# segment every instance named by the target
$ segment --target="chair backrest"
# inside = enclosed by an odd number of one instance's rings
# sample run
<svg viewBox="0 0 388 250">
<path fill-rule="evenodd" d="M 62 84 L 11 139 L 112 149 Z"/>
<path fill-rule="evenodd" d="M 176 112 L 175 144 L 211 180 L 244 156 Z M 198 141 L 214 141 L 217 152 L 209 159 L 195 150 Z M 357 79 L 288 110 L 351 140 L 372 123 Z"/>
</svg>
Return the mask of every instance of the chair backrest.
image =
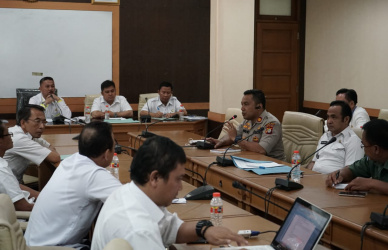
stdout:
<svg viewBox="0 0 388 250">
<path fill-rule="evenodd" d="M 17 115 L 19 110 L 23 108 L 25 105 L 29 103 L 29 99 L 34 96 L 40 93 L 40 90 L 38 89 L 33 89 L 17 88 L 16 91 L 16 97 L 17 101 L 16 108 L 16 117 Z M 57 95 L 58 91 L 59 90 L 55 89 L 55 94 Z"/>
<path fill-rule="evenodd" d="M 14 205 L 11 200 L 9 196 L 5 194 L 0 194 L 0 245 L 2 250 L 27 250 L 28 248 L 25 241 L 22 230 L 19 223 L 16 218 L 15 210 Z"/>
<path fill-rule="evenodd" d="M 378 114 L 378 119 L 381 119 L 388 120 L 388 109 L 380 109 L 379 116 Z"/>
<path fill-rule="evenodd" d="M 362 135 L 363 131 L 361 128 L 353 127 L 352 129 L 357 135 L 360 139 L 362 139 Z"/>
<path fill-rule="evenodd" d="M 99 97 L 102 95 L 100 94 L 93 94 L 89 95 L 85 95 L 84 106 L 84 111 L 88 105 L 89 106 L 91 110 L 93 103 L 94 99 Z"/>
<path fill-rule="evenodd" d="M 284 149 L 286 157 L 286 162 L 291 162 L 292 155 L 294 150 L 299 150 L 300 155 L 302 161 L 306 159 L 304 163 L 305 164 L 309 163 L 313 157 L 307 159 L 305 158 L 311 154 L 315 151 L 320 138 L 323 133 L 323 129 L 324 121 L 322 118 L 309 114 L 300 112 L 286 111 L 283 116 L 282 127 Z"/>
<path fill-rule="evenodd" d="M 144 106 L 146 102 L 146 97 L 149 100 L 150 99 L 158 96 L 160 94 L 156 93 L 147 93 L 143 94 L 140 94 L 139 96 L 138 113 L 138 118 L 140 121 L 140 112 L 143 107 Z"/>
<path fill-rule="evenodd" d="M 129 243 L 125 240 L 121 238 L 117 238 L 113 239 L 105 246 L 103 250 L 118 250 L 116 249 L 125 250 L 133 250 L 133 249 Z"/>
<path fill-rule="evenodd" d="M 225 115 L 225 119 L 228 120 L 235 115 L 237 115 L 237 117 L 230 122 L 235 126 L 236 129 L 241 123 L 242 123 L 244 119 L 242 115 L 242 112 L 240 108 L 227 108 Z M 225 129 L 225 125 L 224 125 L 221 132 L 219 136 L 219 139 L 223 137 L 223 136 L 227 134 L 227 133 Z"/>
</svg>

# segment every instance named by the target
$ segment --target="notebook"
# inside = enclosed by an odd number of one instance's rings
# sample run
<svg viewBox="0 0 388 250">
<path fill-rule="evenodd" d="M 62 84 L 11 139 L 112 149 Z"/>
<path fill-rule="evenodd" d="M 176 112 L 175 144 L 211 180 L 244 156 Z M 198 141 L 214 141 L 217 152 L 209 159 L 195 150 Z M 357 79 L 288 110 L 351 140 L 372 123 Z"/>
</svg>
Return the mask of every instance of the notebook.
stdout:
<svg viewBox="0 0 388 250">
<path fill-rule="evenodd" d="M 318 243 L 333 215 L 298 197 L 295 201 L 285 220 L 270 245 L 236 247 L 213 248 L 213 250 L 219 249 L 220 250 L 230 249 L 237 250 L 241 249 L 256 250 L 268 249 L 269 250 L 273 249 L 280 250 L 286 249 L 295 250 L 306 250 L 313 249 Z"/>
</svg>

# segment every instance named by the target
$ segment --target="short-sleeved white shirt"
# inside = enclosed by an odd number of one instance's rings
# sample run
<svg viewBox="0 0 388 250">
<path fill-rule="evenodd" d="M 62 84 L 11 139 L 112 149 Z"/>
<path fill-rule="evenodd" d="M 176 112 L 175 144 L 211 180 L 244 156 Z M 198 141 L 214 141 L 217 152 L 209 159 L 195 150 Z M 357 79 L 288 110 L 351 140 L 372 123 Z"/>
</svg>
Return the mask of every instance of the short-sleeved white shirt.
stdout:
<svg viewBox="0 0 388 250">
<path fill-rule="evenodd" d="M 350 127 L 348 127 L 336 136 L 337 140 L 315 154 L 313 160 L 315 163 L 312 170 L 322 173 L 327 174 L 341 169 L 353 163 L 357 160 L 361 159 L 364 155 L 364 151 L 361 147 L 361 140 L 354 132 Z M 331 132 L 329 131 L 323 134 L 317 146 L 317 150 L 323 146 L 333 137 Z"/>
<path fill-rule="evenodd" d="M 178 99 L 174 96 L 171 96 L 166 106 L 160 100 L 160 96 L 149 99 L 144 106 L 143 105 L 142 111 L 148 111 L 152 113 L 155 113 L 160 112 L 164 114 L 171 113 L 175 113 L 179 111 L 181 104 Z"/>
<path fill-rule="evenodd" d="M 164 207 L 158 207 L 133 181 L 117 189 L 108 199 L 105 203 L 99 215 L 94 232 L 92 244 L 92 250 L 98 250 L 103 249 L 106 244 L 111 240 L 115 238 L 122 238 L 129 242 L 134 249 L 164 249 L 175 242 L 178 231 L 183 222 L 178 218 L 176 214 L 172 214 Z"/>
<path fill-rule="evenodd" d="M 366 122 L 370 121 L 370 118 L 368 114 L 364 108 L 356 106 L 353 112 L 352 118 L 350 122 L 350 127 L 353 128 L 362 128 L 362 127 Z"/>
<path fill-rule="evenodd" d="M 24 198 L 29 203 L 33 204 L 33 199 L 29 199 L 30 193 L 26 191 L 20 189 L 19 183 L 9 167 L 7 161 L 0 157 L 0 193 L 3 193 L 9 195 L 13 203 L 20 200 Z"/>
<path fill-rule="evenodd" d="M 120 182 L 109 173 L 106 169 L 96 165 L 92 160 L 78 153 L 76 153 L 61 162 L 51 178 L 40 194 L 36 202 L 30 217 L 25 237 L 28 246 L 65 245 L 70 245 L 80 243 L 89 230 L 103 203 L 113 191 L 121 186 Z"/>
<path fill-rule="evenodd" d="M 111 112 L 120 112 L 125 111 L 132 110 L 132 108 L 125 97 L 123 96 L 116 96 L 114 101 L 111 106 L 104 100 L 103 96 L 101 96 L 94 99 L 92 107 L 91 112 L 96 111 L 100 111 L 104 112 L 106 109 L 106 105 L 108 105 Z"/>
<path fill-rule="evenodd" d="M 45 115 L 46 119 L 51 119 L 60 115 L 62 115 L 67 118 L 71 118 L 72 114 L 71 110 L 69 108 L 66 104 L 63 98 L 59 97 L 61 101 L 55 102 L 53 102 L 47 105 L 47 108 L 45 108 Z M 45 100 L 42 95 L 41 93 L 38 94 L 30 98 L 29 103 L 29 104 L 33 104 L 40 105 L 45 102 Z"/>
<path fill-rule="evenodd" d="M 9 128 L 9 132 L 13 134 L 12 141 L 13 139 L 13 147 L 5 152 L 4 159 L 8 161 L 8 165 L 19 182 L 22 183 L 23 175 L 26 169 L 31 163 L 31 162 L 37 165 L 41 164 L 51 152 L 51 150 L 47 148 L 51 145 L 48 142 L 41 138 L 34 138 L 28 133 L 24 133 L 23 129 L 20 126 L 16 125 L 13 127 Z"/>
</svg>

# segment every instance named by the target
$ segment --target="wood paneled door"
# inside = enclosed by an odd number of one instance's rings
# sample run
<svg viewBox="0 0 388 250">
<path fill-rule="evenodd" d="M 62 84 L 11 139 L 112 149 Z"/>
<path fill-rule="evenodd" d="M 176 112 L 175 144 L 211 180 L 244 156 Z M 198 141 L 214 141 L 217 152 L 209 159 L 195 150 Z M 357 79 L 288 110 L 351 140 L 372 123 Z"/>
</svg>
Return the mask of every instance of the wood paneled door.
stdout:
<svg viewBox="0 0 388 250">
<path fill-rule="evenodd" d="M 299 53 L 298 30 L 298 24 L 296 23 L 259 21 L 256 23 L 255 62 L 254 88 L 263 90 L 266 96 L 267 102 L 266 108 L 281 121 L 285 110 L 298 111 L 298 99 L 299 88 L 298 79 L 298 57 Z"/>
</svg>

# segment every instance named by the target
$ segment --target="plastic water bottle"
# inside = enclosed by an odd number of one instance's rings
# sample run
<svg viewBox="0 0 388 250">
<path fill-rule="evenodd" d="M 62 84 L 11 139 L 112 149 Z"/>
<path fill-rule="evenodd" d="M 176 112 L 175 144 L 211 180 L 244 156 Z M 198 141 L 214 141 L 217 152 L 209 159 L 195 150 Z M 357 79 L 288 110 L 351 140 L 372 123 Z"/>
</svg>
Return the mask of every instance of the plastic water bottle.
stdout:
<svg viewBox="0 0 388 250">
<path fill-rule="evenodd" d="M 223 203 L 219 192 L 214 192 L 213 195 L 213 197 L 210 203 L 210 208 L 211 222 L 212 222 L 214 226 L 220 226 L 222 225 L 223 207 Z"/>
<path fill-rule="evenodd" d="M 105 108 L 105 114 L 104 112 L 105 116 L 105 120 L 106 120 L 110 119 L 109 108 L 109 107 L 107 104 Z"/>
<path fill-rule="evenodd" d="M 115 154 L 114 152 L 114 154 L 111 164 L 110 168 L 111 172 L 111 173 L 115 178 L 119 179 L 119 159 L 116 152 Z"/>
<path fill-rule="evenodd" d="M 91 119 L 91 110 L 89 106 L 86 106 L 84 114 L 85 118 L 85 123 L 90 123 Z"/>
<path fill-rule="evenodd" d="M 293 154 L 291 164 L 292 162 L 292 167 L 298 165 L 292 172 L 291 177 L 294 182 L 300 183 L 301 175 L 300 165 L 299 165 L 301 162 L 301 158 L 298 150 L 295 150 Z"/>
<path fill-rule="evenodd" d="M 179 120 L 182 121 L 184 120 L 184 116 L 183 118 L 184 114 L 184 111 L 185 109 L 183 105 L 181 103 L 179 111 Z"/>
</svg>

